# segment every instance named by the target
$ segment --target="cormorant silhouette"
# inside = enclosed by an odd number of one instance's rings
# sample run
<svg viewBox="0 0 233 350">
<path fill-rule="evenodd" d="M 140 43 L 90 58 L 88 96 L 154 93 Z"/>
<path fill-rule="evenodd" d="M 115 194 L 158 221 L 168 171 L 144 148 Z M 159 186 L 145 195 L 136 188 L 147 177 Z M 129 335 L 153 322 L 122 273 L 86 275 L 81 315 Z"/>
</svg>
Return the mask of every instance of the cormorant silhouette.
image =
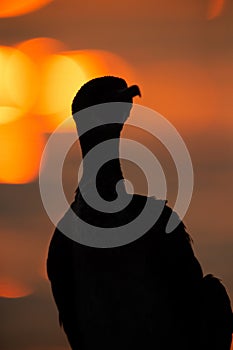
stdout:
<svg viewBox="0 0 233 350">
<path fill-rule="evenodd" d="M 165 234 L 165 228 L 172 211 L 165 203 L 159 219 L 143 236 L 125 245 L 109 248 L 99 248 L 82 245 L 68 237 L 57 226 L 50 244 L 47 263 L 48 276 L 50 280 L 53 294 L 59 313 L 59 318 L 73 350 L 91 350 L 95 349 L 108 350 L 144 349 L 169 350 L 173 349 L 188 350 L 230 350 L 232 326 L 232 313 L 229 299 L 224 287 L 219 280 L 209 275 L 203 278 L 202 269 L 194 254 L 191 243 L 191 239 L 182 222 L 169 234 Z M 127 102 L 132 105 L 133 96 L 140 95 L 140 90 L 136 85 L 129 87 L 123 79 L 110 76 L 93 79 L 82 86 L 73 100 L 72 111 L 78 130 L 82 130 L 83 121 L 78 112 L 88 107 L 108 102 Z M 71 209 L 84 221 L 92 225 L 105 228 L 125 225 L 139 215 L 148 197 L 134 194 L 131 201 L 126 208 L 116 213 L 105 213 L 89 207 L 78 188 Z M 119 115 L 119 123 L 105 124 L 103 115 L 103 124 L 83 134 L 80 138 L 83 157 L 96 145 L 110 139 L 120 139 L 120 133 L 130 110 Z M 107 201 L 113 201 L 117 197 L 116 184 L 123 179 L 119 157 L 106 163 L 98 172 L 95 184 L 100 195 Z M 81 182 L 87 190 L 92 189 L 90 164 L 84 162 Z M 161 206 L 162 201 L 151 197 L 155 214 Z M 84 118 L 100 118 L 102 116 L 88 115 L 88 108 Z M 114 151 L 118 155 L 118 148 Z M 75 222 L 68 222 L 72 226 Z M 123 184 L 121 190 L 125 191 Z"/>
</svg>

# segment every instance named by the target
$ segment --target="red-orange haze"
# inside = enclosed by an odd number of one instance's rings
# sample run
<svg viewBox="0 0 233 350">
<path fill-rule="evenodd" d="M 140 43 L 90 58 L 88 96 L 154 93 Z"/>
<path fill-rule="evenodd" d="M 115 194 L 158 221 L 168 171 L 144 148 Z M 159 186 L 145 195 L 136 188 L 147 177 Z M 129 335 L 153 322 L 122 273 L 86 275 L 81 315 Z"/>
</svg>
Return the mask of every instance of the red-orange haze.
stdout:
<svg viewBox="0 0 233 350">
<path fill-rule="evenodd" d="M 71 114 L 71 102 L 78 89 L 88 80 L 102 75 L 115 75 L 125 78 L 128 84 L 138 84 L 143 98 L 136 97 L 134 101 L 157 111 L 170 121 L 181 135 L 190 153 L 194 171 L 194 188 L 192 200 L 184 220 L 186 226 L 194 241 L 194 250 L 205 274 L 212 273 L 222 280 L 233 302 L 233 242 L 232 229 L 233 185 L 232 148 L 233 120 L 232 88 L 233 76 L 232 44 L 233 0 L 120 0 L 116 1 L 98 0 L 83 1 L 67 0 L 0 0 L 0 188 L 1 192 L 0 231 L 0 296 L 1 350 L 69 350 L 66 339 L 59 326 L 57 312 L 46 275 L 46 260 L 50 240 L 54 228 L 43 206 L 40 195 L 38 178 L 41 156 L 50 133 Z M 168 187 L 168 205 L 173 206 L 179 187 L 175 165 L 165 146 L 142 131 L 128 130 L 126 126 L 122 135 L 134 138 L 152 150 L 163 168 Z M 74 147 L 66 157 L 63 172 L 64 191 L 69 201 L 73 200 L 77 182 L 77 173 L 80 162 L 80 150 Z M 139 193 L 146 191 L 145 174 L 134 165 L 125 163 L 123 169 Z M 65 131 L 76 130 L 72 119 Z M 49 186 L 53 189 L 53 178 L 48 178 Z M 156 176 L 153 191 L 159 185 Z M 60 156 L 61 143 L 55 153 Z"/>
</svg>

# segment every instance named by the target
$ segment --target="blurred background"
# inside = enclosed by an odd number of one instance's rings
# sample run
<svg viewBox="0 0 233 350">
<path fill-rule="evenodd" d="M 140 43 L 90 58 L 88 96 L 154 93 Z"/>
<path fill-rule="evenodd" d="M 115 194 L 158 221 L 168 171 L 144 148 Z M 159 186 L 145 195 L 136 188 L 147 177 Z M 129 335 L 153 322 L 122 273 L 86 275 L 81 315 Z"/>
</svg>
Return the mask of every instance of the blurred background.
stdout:
<svg viewBox="0 0 233 350">
<path fill-rule="evenodd" d="M 38 175 L 41 156 L 48 137 L 61 122 L 70 115 L 70 104 L 76 92 L 85 81 L 103 75 L 115 75 L 125 78 L 129 84 L 136 83 L 141 87 L 142 99 L 136 98 L 135 102 L 154 109 L 167 118 L 177 129 L 183 138 L 191 155 L 194 169 L 195 183 L 192 201 L 184 221 L 194 241 L 194 249 L 205 273 L 212 273 L 223 280 L 233 302 L 233 222 L 232 218 L 233 190 L 233 144 L 232 140 L 233 122 L 233 101 L 232 97 L 233 69 L 232 51 L 233 33 L 233 0 L 120 0 L 113 2 L 102 0 L 23 0 L 2 0 L 0 4 L 0 187 L 1 194 L 0 211 L 0 310 L 0 346 L 2 350 L 68 350 L 67 341 L 58 324 L 57 314 L 46 275 L 46 255 L 53 228 L 41 202 L 38 181 Z M 125 128 L 123 134 L 138 140 L 152 150 L 163 166 L 168 185 L 167 202 L 172 206 L 176 197 L 178 185 L 176 171 L 170 155 L 159 142 L 146 133 Z M 63 171 L 63 184 L 68 201 L 72 200 L 77 184 L 77 173 L 80 162 L 80 146 L 75 143 L 67 156 Z M 122 165 L 125 176 L 131 180 L 137 193 L 144 193 L 146 189 L 143 173 L 134 165 L 123 161 Z M 69 132 L 75 129 L 72 121 L 65 132 Z"/>
</svg>

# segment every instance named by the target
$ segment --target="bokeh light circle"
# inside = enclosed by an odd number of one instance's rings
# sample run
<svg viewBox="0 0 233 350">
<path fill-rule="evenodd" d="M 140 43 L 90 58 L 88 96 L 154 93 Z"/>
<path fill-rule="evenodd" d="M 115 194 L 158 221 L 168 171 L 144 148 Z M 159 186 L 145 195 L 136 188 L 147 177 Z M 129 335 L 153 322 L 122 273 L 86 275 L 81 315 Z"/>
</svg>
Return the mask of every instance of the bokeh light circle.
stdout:
<svg viewBox="0 0 233 350">
<path fill-rule="evenodd" d="M 18 120 L 0 126 L 0 183 L 17 184 L 27 183 L 37 179 L 40 161 L 45 141 L 37 122 L 25 117 Z"/>
<path fill-rule="evenodd" d="M 21 1 L 15 0 L 1 0 L 0 5 L 0 17 L 11 17 L 20 16 L 39 9 L 51 2 L 54 0 L 19 0 Z"/>
<path fill-rule="evenodd" d="M 41 91 L 40 102 L 37 108 L 37 113 L 48 114 L 56 114 L 57 116 L 62 115 L 62 117 L 66 116 L 70 114 L 70 104 L 74 95 L 77 90 L 77 84 L 81 86 L 86 81 L 86 77 L 85 72 L 79 65 L 76 61 L 68 56 L 58 54 L 54 55 L 48 56 L 43 68 L 43 90 Z"/>
<path fill-rule="evenodd" d="M 15 48 L 9 47 L 0 46 L 0 74 L 1 78 L 0 85 L 0 106 L 5 107 L 9 107 L 18 108 L 22 114 L 29 110 L 33 105 L 35 101 L 36 95 L 36 69 L 34 64 L 30 58 L 19 50 Z M 10 121 L 14 119 L 12 113 L 14 113 L 16 120 L 18 113 L 11 112 L 9 118 Z M 6 113 L 4 119 L 6 123 L 7 120 Z"/>
</svg>

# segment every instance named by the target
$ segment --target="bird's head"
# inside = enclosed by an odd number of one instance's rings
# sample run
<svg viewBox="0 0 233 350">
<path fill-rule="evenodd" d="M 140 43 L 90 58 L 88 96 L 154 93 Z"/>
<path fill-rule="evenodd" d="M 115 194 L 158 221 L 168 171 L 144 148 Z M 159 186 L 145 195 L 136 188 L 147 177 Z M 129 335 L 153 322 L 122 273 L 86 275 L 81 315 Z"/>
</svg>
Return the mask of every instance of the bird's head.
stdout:
<svg viewBox="0 0 233 350">
<path fill-rule="evenodd" d="M 72 113 L 75 121 L 78 126 L 79 122 L 79 113 L 80 111 L 92 106 L 114 102 L 126 102 L 126 103 L 113 106 L 112 104 L 106 105 L 105 113 L 98 113 L 98 109 L 94 109 L 94 113 L 97 118 L 103 120 L 104 124 L 105 118 L 109 118 L 109 114 L 115 113 L 114 114 L 118 113 L 120 115 L 117 115 L 118 121 L 124 123 L 128 116 L 131 108 L 132 107 L 133 97 L 137 96 L 141 96 L 139 88 L 136 84 L 128 87 L 124 79 L 116 77 L 110 76 L 105 76 L 90 80 L 81 87 L 74 98 L 72 105 Z M 88 112 L 87 117 L 88 119 Z"/>
</svg>

